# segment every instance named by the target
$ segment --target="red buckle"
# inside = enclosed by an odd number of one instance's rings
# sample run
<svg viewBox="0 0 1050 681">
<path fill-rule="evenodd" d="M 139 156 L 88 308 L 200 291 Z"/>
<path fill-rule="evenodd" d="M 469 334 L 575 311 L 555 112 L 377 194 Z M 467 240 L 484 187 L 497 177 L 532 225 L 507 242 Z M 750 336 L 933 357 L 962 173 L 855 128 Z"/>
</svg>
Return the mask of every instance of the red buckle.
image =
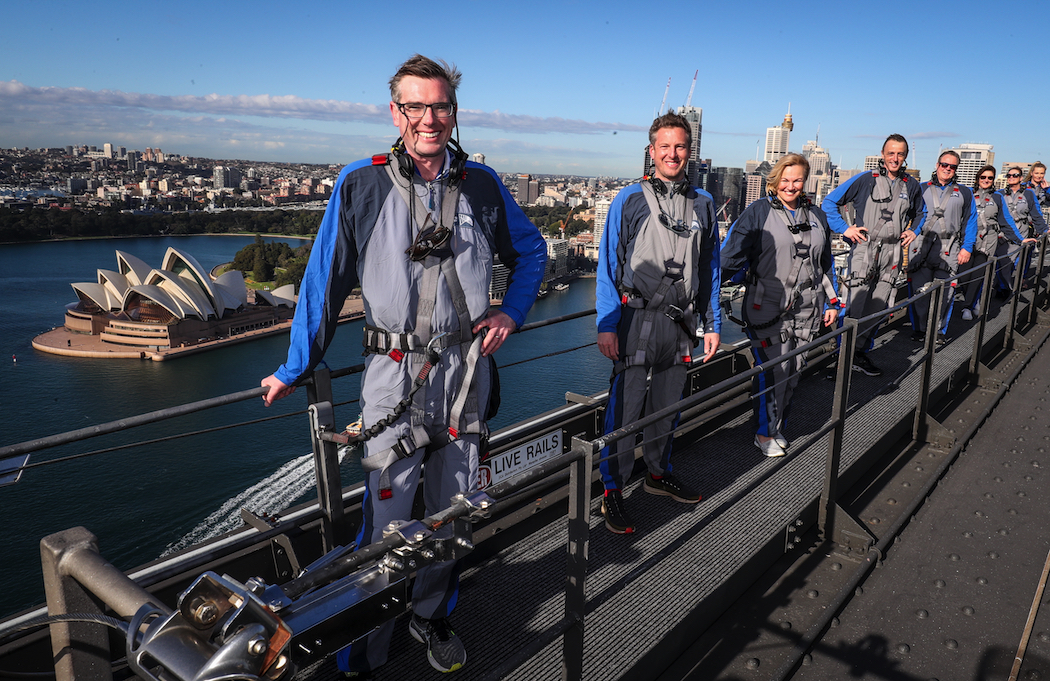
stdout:
<svg viewBox="0 0 1050 681">
<path fill-rule="evenodd" d="M 621 300 L 621 304 L 627 304 L 629 300 L 629 296 L 625 293 L 624 295 L 623 293 Z"/>
<path fill-rule="evenodd" d="M 829 302 L 830 305 L 834 306 L 838 306 L 839 304 L 839 299 L 837 298 L 832 298 Z"/>
<path fill-rule="evenodd" d="M 388 356 L 396 362 L 400 362 L 404 357 L 404 353 L 400 350 L 395 348 L 388 353 Z"/>
<path fill-rule="evenodd" d="M 691 355 L 683 355 L 682 357 L 683 363 L 688 364 L 690 364 L 692 361 Z"/>
<path fill-rule="evenodd" d="M 392 490 L 388 488 L 384 489 L 379 489 L 379 500 L 388 500 L 392 498 Z"/>
<path fill-rule="evenodd" d="M 453 440 L 458 439 L 458 430 L 450 426 L 448 429 L 448 432 L 450 436 Z"/>
<path fill-rule="evenodd" d="M 379 154 L 372 156 L 371 160 L 373 166 L 387 165 L 389 161 L 387 154 Z"/>
<path fill-rule="evenodd" d="M 761 308 L 761 303 L 754 303 L 753 305 L 753 309 L 758 310 L 762 309 Z"/>
</svg>

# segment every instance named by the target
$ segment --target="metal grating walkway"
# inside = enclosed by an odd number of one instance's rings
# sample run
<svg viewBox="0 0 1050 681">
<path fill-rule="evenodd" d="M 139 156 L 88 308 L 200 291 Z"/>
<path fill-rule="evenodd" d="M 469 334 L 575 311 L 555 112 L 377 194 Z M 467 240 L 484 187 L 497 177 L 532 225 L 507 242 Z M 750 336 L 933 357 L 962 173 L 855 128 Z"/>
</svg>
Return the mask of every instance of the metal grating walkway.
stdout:
<svg viewBox="0 0 1050 681">
<path fill-rule="evenodd" d="M 696 507 L 645 494 L 636 479 L 624 493 L 638 528 L 636 534 L 619 536 L 605 530 L 597 497 L 591 507 L 585 665 L 585 679 L 652 678 L 672 661 L 659 659 L 658 643 L 666 637 L 690 640 L 702 632 L 689 630 L 689 615 L 718 597 L 750 558 L 772 550 L 770 564 L 783 550 L 785 531 L 820 494 L 826 455 L 826 436 L 799 450 L 809 435 L 824 425 L 830 416 L 834 383 L 815 373 L 803 378 L 796 392 L 786 434 L 793 444 L 786 459 L 765 459 L 754 446 L 750 413 L 731 421 L 697 443 L 677 450 L 674 460 L 676 474 L 698 486 L 705 497 Z M 562 518 L 463 574 L 460 602 L 451 620 L 468 649 L 468 664 L 453 676 L 464 681 L 486 678 L 508 656 L 562 617 L 567 524 Z M 922 346 L 909 340 L 909 329 L 897 326 L 880 336 L 872 357 L 886 373 L 875 379 L 854 372 L 841 468 L 845 472 L 893 432 L 911 424 L 910 413 L 917 401 Z M 444 678 L 427 664 L 423 647 L 408 635 L 405 617 L 397 623 L 390 663 L 376 673 L 378 680 Z M 952 374 L 967 361 L 973 346 L 973 325 L 956 322 L 951 330 L 959 335 L 937 352 L 931 384 L 945 390 Z M 561 643 L 558 639 L 508 677 L 512 679 L 561 679 Z M 299 676 L 335 678 L 334 664 L 329 660 Z M 986 338 L 1003 329 L 1007 320 L 1005 308 L 988 321 Z"/>
</svg>

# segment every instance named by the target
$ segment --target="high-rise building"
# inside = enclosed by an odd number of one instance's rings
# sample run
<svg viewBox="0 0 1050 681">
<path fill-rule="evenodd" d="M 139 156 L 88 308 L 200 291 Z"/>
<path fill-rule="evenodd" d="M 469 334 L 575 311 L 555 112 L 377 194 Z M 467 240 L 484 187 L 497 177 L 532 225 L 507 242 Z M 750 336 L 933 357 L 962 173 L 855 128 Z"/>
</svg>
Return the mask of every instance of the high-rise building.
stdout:
<svg viewBox="0 0 1050 681">
<path fill-rule="evenodd" d="M 763 160 L 768 161 L 771 165 L 776 163 L 779 159 L 788 153 L 790 133 L 793 129 L 793 123 L 789 106 L 789 110 L 780 126 L 767 128 L 765 151 Z"/>
<path fill-rule="evenodd" d="M 518 178 L 517 193 L 517 200 L 519 204 L 524 205 L 529 204 L 529 184 L 531 180 L 531 176 L 527 174 L 519 174 Z"/>
<path fill-rule="evenodd" d="M 596 244 L 600 243 L 604 230 L 609 209 L 611 205 L 611 201 L 603 198 L 595 201 L 594 236 L 594 241 Z"/>
<path fill-rule="evenodd" d="M 110 143 L 105 143 L 103 147 L 103 154 L 105 158 L 111 159 L 114 157 L 113 152 L 113 145 Z"/>
<path fill-rule="evenodd" d="M 880 162 L 882 158 L 881 155 L 866 155 L 863 169 L 865 171 L 878 169 Z"/>
<path fill-rule="evenodd" d="M 702 130 L 702 108 L 690 106 L 679 106 L 675 112 L 684 117 L 689 124 L 691 132 L 692 144 L 690 151 L 690 158 L 687 170 L 687 179 L 692 186 L 702 186 L 701 177 L 707 170 L 700 155 Z"/>
<path fill-rule="evenodd" d="M 481 153 L 474 153 L 472 156 L 472 160 L 477 163 L 481 164 L 485 164 L 485 155 Z"/>
<path fill-rule="evenodd" d="M 960 156 L 960 161 L 956 176 L 959 183 L 965 186 L 972 187 L 976 179 L 977 172 L 984 165 L 994 165 L 995 156 L 992 144 L 964 143 L 956 151 Z"/>
</svg>

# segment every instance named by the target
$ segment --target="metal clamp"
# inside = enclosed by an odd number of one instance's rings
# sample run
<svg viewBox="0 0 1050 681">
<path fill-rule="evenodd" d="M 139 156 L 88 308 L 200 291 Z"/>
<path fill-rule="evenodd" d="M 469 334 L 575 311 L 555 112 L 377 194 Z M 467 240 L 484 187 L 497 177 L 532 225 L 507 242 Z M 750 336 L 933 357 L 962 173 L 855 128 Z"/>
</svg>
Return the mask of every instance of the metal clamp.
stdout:
<svg viewBox="0 0 1050 681">
<path fill-rule="evenodd" d="M 496 504 L 495 500 L 483 491 L 477 491 L 466 495 L 460 492 L 452 497 L 453 504 L 458 504 L 462 503 L 471 509 L 470 518 L 473 520 L 478 520 L 490 517 L 492 507 Z"/>
</svg>

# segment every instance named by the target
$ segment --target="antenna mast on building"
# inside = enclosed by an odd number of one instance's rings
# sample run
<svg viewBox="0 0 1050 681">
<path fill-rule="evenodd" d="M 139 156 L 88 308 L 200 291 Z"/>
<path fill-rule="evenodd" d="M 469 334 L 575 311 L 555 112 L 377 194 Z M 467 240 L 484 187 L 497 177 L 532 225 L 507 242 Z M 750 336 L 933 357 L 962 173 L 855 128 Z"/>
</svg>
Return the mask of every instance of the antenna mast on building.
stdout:
<svg viewBox="0 0 1050 681">
<path fill-rule="evenodd" d="M 691 101 L 694 91 L 697 79 L 698 73 L 698 68 L 694 74 L 692 82 L 685 105 L 685 107 L 691 107 Z"/>
</svg>

